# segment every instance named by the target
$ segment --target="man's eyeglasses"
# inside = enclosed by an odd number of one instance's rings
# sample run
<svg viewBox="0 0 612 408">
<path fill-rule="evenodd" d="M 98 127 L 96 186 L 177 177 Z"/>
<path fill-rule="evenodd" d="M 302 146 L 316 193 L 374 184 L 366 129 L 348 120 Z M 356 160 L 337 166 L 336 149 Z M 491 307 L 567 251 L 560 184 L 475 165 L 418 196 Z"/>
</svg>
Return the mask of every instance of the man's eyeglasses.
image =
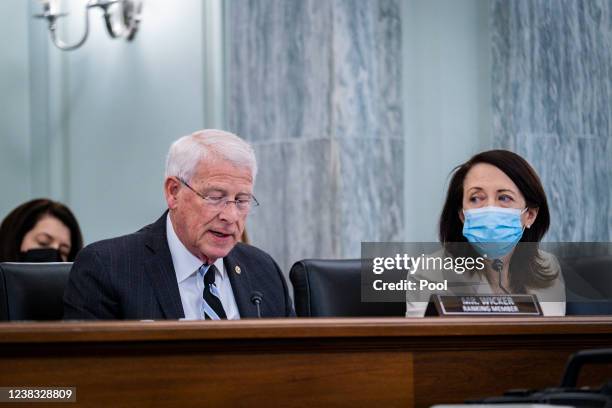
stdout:
<svg viewBox="0 0 612 408">
<path fill-rule="evenodd" d="M 177 179 L 198 196 L 203 199 L 205 203 L 208 207 L 220 210 L 226 207 L 230 203 L 234 203 L 240 213 L 247 214 L 255 208 L 259 206 L 259 203 L 253 195 L 247 197 L 234 200 L 230 200 L 224 196 L 210 196 L 201 194 L 193 188 L 185 181 L 181 178 Z"/>
</svg>

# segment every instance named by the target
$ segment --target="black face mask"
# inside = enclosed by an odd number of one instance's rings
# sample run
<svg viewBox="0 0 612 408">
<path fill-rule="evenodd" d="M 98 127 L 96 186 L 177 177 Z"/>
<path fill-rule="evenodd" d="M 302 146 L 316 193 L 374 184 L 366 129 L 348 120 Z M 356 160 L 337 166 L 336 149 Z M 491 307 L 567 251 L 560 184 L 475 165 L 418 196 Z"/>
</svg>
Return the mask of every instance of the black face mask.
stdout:
<svg viewBox="0 0 612 408">
<path fill-rule="evenodd" d="M 32 249 L 25 252 L 20 252 L 20 262 L 64 262 L 59 251 L 55 249 L 51 248 L 38 248 L 36 249 Z"/>
</svg>

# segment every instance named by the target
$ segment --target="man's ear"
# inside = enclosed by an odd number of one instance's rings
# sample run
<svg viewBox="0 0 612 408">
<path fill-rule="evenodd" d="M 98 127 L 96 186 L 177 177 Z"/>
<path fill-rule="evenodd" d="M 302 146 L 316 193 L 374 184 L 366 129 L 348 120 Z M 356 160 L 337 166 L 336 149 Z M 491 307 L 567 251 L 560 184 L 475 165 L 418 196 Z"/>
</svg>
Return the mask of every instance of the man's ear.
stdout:
<svg viewBox="0 0 612 408">
<path fill-rule="evenodd" d="M 539 211 L 539 207 L 534 207 L 536 208 L 528 208 L 526 212 L 523 215 L 523 225 L 527 228 L 531 228 L 531 227 L 534 223 L 537 217 Z"/>
<path fill-rule="evenodd" d="M 176 208 L 178 204 L 178 196 L 181 186 L 180 181 L 175 177 L 167 177 L 164 182 L 164 192 L 168 208 L 172 210 Z"/>
</svg>

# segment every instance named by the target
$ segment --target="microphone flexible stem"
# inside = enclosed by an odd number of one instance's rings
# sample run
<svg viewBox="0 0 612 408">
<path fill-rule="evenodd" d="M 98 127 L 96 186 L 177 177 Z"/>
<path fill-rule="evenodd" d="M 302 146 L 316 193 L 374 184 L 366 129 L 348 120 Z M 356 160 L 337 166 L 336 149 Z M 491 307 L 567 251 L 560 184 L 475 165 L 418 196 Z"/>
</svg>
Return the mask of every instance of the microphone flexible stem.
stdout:
<svg viewBox="0 0 612 408">
<path fill-rule="evenodd" d="M 499 279 L 498 284 L 500 288 L 504 293 L 509 294 L 511 293 L 503 286 L 502 281 L 503 261 L 500 259 L 495 259 L 492 264 L 494 271 L 495 269 L 498 273 Z"/>
<path fill-rule="evenodd" d="M 257 313 L 257 317 L 261 319 L 261 318 L 260 301 L 256 301 Z"/>
<path fill-rule="evenodd" d="M 256 306 L 257 310 L 257 317 L 261 319 L 261 312 L 260 305 L 263 298 L 263 294 L 258 291 L 256 291 L 251 294 L 251 302 Z"/>
</svg>

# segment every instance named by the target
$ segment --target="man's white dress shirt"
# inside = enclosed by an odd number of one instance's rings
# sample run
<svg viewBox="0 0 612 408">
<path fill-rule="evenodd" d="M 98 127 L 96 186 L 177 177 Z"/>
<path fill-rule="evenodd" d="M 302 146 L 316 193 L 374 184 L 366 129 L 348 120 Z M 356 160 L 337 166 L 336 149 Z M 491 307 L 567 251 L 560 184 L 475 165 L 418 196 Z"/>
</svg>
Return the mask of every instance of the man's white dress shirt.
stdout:
<svg viewBox="0 0 612 408">
<path fill-rule="evenodd" d="M 167 240 L 171 254 L 180 294 L 182 304 L 186 320 L 199 320 L 204 319 L 203 310 L 203 292 L 204 286 L 203 275 L 199 270 L 203 263 L 186 248 L 175 233 L 169 213 L 166 220 L 166 230 Z M 215 285 L 218 290 L 220 299 L 228 319 L 240 319 L 240 317 L 228 274 L 224 267 L 223 258 L 219 258 L 214 263 L 217 269 L 215 276 Z"/>
</svg>

